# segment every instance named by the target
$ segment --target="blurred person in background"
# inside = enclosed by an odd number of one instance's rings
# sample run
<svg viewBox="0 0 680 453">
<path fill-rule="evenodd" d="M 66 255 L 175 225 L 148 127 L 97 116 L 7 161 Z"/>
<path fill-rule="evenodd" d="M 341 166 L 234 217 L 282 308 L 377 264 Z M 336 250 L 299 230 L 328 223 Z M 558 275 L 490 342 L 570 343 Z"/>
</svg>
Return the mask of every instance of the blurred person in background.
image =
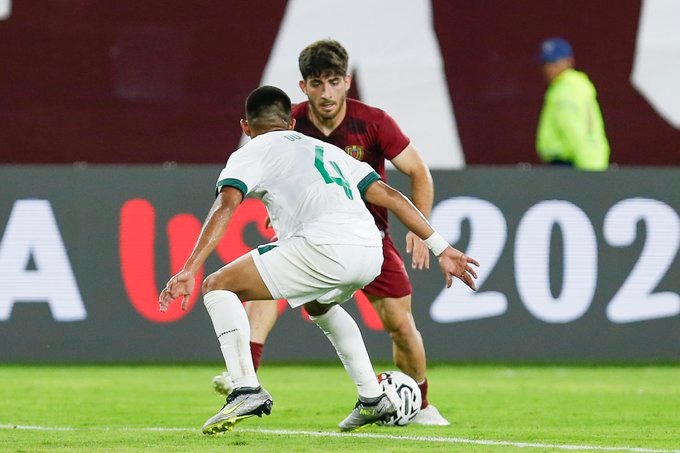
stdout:
<svg viewBox="0 0 680 453">
<path fill-rule="evenodd" d="M 536 147 L 540 160 L 546 164 L 570 166 L 580 170 L 602 171 L 607 169 L 609 165 L 610 148 L 605 132 L 604 122 L 598 102 L 596 89 L 586 74 L 574 68 L 574 57 L 571 45 L 564 38 L 554 37 L 542 42 L 539 56 L 543 73 L 548 85 L 539 119 L 536 141 Z"/>
</svg>

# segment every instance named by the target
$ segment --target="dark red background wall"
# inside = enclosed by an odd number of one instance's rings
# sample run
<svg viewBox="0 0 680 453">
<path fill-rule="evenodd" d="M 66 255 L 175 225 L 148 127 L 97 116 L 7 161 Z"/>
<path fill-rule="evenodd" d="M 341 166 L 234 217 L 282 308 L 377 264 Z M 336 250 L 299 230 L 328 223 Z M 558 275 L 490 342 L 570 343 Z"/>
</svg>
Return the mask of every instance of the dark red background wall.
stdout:
<svg viewBox="0 0 680 453">
<path fill-rule="evenodd" d="M 238 144 L 241 132 L 237 124 L 246 94 L 258 84 L 285 9 L 286 1 L 253 0 L 246 2 L 207 0 L 198 2 L 73 0 L 13 0 L 11 18 L 0 22 L 0 163 L 68 163 L 76 161 L 99 163 L 147 163 L 170 161 L 182 163 L 220 163 Z M 535 127 L 545 85 L 533 60 L 539 42 L 546 37 L 559 34 L 573 42 L 578 66 L 589 74 L 597 86 L 612 147 L 612 161 L 621 165 L 680 165 L 680 133 L 662 120 L 629 83 L 641 2 L 630 0 L 613 3 L 601 0 L 526 0 L 514 2 L 499 0 L 451 1 L 433 0 L 434 24 L 441 46 L 462 145 L 468 164 L 511 164 L 537 161 L 533 147 Z"/>
</svg>

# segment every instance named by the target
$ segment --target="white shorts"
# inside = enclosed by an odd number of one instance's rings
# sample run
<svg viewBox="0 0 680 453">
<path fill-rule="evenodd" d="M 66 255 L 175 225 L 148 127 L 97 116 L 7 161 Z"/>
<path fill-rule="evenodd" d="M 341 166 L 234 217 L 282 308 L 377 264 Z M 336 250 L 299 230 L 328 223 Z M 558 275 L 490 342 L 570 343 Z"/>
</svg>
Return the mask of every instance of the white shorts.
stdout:
<svg viewBox="0 0 680 453">
<path fill-rule="evenodd" d="M 382 246 L 369 247 L 354 245 L 315 245 L 300 237 L 294 237 L 258 247 L 250 252 L 262 278 L 274 299 L 286 298 L 290 306 L 294 308 L 314 300 L 324 303 L 343 302 L 349 299 L 355 292 L 374 280 L 380 272 L 383 260 Z"/>
</svg>

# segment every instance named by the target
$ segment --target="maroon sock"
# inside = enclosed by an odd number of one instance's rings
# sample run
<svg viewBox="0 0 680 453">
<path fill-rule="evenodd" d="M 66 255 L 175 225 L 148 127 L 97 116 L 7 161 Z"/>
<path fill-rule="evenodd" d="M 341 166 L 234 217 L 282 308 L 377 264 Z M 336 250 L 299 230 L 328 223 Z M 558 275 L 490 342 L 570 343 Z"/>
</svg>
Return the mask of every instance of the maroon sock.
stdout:
<svg viewBox="0 0 680 453">
<path fill-rule="evenodd" d="M 427 400 L 428 384 L 427 378 L 425 378 L 422 382 L 418 384 L 419 389 L 420 387 L 422 399 L 421 408 L 422 409 L 426 408 L 429 404 L 429 401 Z"/>
<path fill-rule="evenodd" d="M 250 341 L 251 354 L 255 371 L 257 371 L 259 367 L 261 358 L 263 352 L 264 344 Z"/>
</svg>

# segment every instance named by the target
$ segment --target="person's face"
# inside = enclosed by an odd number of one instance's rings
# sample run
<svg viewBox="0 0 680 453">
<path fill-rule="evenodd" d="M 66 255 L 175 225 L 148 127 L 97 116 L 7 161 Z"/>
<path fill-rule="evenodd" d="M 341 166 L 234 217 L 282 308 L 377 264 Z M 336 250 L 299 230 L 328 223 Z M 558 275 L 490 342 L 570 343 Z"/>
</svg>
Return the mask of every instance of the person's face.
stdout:
<svg viewBox="0 0 680 453">
<path fill-rule="evenodd" d="M 301 89 L 307 96 L 312 113 L 320 119 L 328 121 L 334 119 L 345 107 L 347 93 L 350 87 L 351 77 L 347 75 L 325 74 L 319 77 L 311 77 L 305 80 L 300 81 L 299 85 Z"/>
<path fill-rule="evenodd" d="M 573 58 L 564 58 L 553 62 L 544 63 L 542 66 L 542 70 L 544 77 L 548 83 L 552 82 L 558 75 L 568 68 L 573 67 Z"/>
<path fill-rule="evenodd" d="M 542 66 L 542 72 L 545 79 L 549 84 L 556 76 L 557 75 L 555 63 L 544 63 Z"/>
</svg>

